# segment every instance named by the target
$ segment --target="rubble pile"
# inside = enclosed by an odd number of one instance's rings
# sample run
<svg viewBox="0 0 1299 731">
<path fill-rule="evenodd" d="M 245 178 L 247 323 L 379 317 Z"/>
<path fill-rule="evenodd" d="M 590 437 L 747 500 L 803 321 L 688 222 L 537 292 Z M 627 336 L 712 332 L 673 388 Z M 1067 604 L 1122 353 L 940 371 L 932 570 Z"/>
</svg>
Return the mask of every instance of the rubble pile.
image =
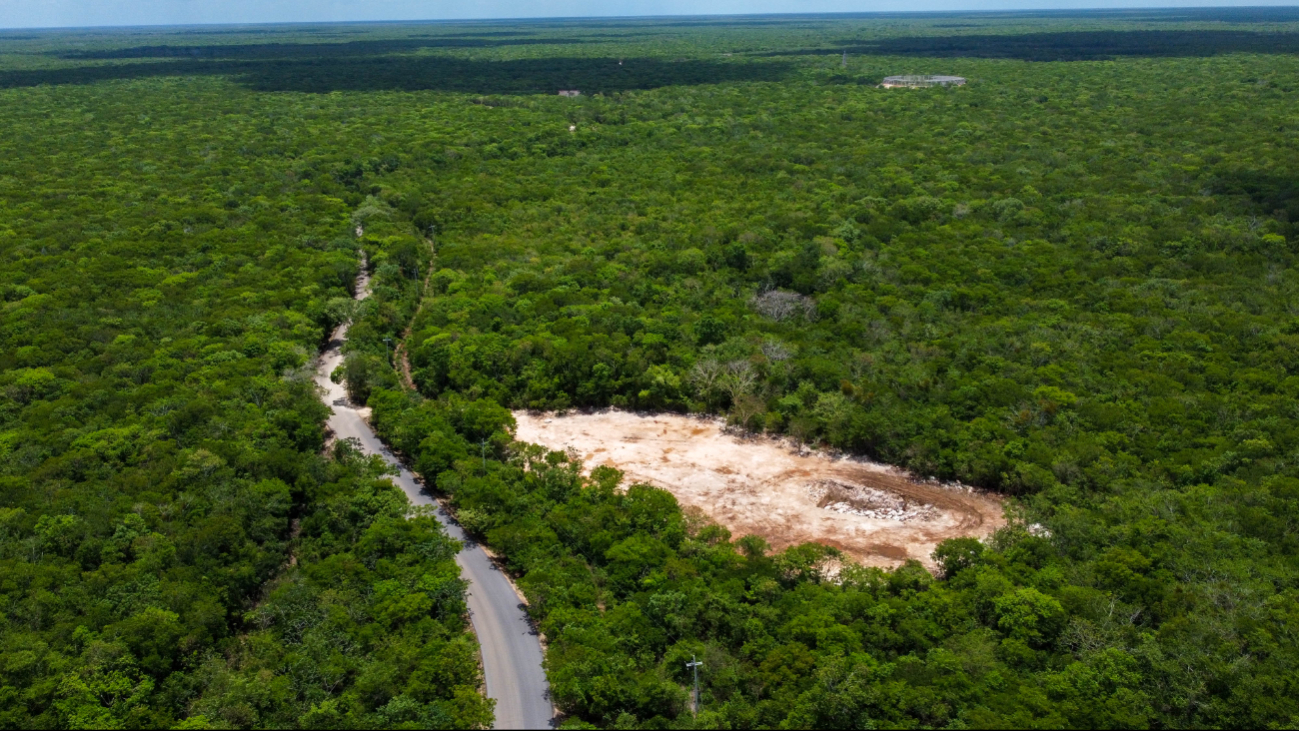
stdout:
<svg viewBox="0 0 1299 731">
<path fill-rule="evenodd" d="M 856 485 L 834 480 L 819 480 L 808 485 L 807 490 L 820 508 L 843 514 L 851 514 L 873 519 L 901 521 L 930 520 L 937 516 L 934 506 L 909 499 L 904 496 L 860 485 Z"/>
</svg>

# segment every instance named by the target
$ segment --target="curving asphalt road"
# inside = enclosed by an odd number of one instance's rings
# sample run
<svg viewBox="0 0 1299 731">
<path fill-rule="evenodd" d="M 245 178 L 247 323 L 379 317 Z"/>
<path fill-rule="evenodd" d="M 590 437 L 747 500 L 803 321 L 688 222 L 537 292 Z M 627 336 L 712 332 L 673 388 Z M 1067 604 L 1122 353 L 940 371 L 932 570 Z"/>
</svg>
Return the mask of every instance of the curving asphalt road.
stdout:
<svg viewBox="0 0 1299 731">
<path fill-rule="evenodd" d="M 547 729 L 553 726 L 553 708 L 542 664 L 543 655 L 537 633 L 529 621 L 520 598 L 508 580 L 480 547 L 465 535 L 439 505 L 435 514 L 450 535 L 464 543 L 465 547 L 456 557 L 463 577 L 469 581 L 468 602 L 472 624 L 481 648 L 487 696 L 496 700 L 495 729 Z M 348 325 L 344 324 L 335 331 L 327 348 L 321 355 L 315 378 L 333 412 L 327 424 L 338 439 L 356 438 L 365 454 L 377 454 L 400 470 L 395 482 L 415 505 L 436 505 L 436 501 L 422 492 L 420 483 L 377 437 L 357 409 L 348 402 L 344 388 L 330 381 L 329 375 L 342 361 L 340 349 L 345 339 Z M 368 278 L 363 275 L 357 282 L 357 300 L 369 295 Z"/>
</svg>

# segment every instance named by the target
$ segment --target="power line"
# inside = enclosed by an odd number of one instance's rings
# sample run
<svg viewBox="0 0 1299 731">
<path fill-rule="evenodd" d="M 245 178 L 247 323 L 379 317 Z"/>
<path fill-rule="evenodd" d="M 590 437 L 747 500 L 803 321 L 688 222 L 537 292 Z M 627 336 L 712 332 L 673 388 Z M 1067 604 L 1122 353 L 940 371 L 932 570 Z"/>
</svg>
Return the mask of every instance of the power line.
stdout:
<svg viewBox="0 0 1299 731">
<path fill-rule="evenodd" d="M 692 662 L 686 663 L 686 667 L 693 670 L 693 712 L 696 717 L 700 708 L 700 695 L 699 686 L 698 669 L 703 663 L 696 660 L 696 658 L 692 653 Z"/>
</svg>

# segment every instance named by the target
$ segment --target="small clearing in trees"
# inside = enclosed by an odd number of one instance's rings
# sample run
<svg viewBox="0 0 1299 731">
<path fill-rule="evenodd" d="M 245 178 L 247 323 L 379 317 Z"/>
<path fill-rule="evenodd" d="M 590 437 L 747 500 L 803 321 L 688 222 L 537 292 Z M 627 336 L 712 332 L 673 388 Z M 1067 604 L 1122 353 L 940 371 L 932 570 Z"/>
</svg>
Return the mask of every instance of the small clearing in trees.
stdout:
<svg viewBox="0 0 1299 731">
<path fill-rule="evenodd" d="M 583 461 L 586 470 L 605 464 L 625 472 L 624 485 L 645 483 L 671 491 L 684 507 L 696 507 L 738 536 L 758 534 L 778 549 L 805 542 L 818 542 L 838 548 L 866 566 L 894 566 L 912 558 L 933 569 L 931 552 L 940 541 L 959 536 L 983 537 L 1005 524 L 1000 499 L 967 487 L 917 481 L 896 468 L 797 448 L 788 441 L 730 434 L 721 421 L 669 414 L 646 415 L 610 410 L 594 413 L 543 414 L 516 411 L 517 439 L 557 450 L 573 450 Z"/>
</svg>

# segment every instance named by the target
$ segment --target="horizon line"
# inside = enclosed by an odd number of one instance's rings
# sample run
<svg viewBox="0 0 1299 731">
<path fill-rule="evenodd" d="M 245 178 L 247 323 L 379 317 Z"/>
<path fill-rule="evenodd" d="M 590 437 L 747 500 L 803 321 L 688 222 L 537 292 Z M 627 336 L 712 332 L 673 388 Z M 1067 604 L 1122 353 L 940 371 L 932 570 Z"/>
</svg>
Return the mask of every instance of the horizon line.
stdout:
<svg viewBox="0 0 1299 731">
<path fill-rule="evenodd" d="M 503 24 L 616 20 L 621 21 L 681 19 L 772 18 L 841 18 L 895 16 L 921 16 L 1049 14 L 1079 12 L 1113 13 L 1228 9 L 1233 10 L 1255 10 L 1285 8 L 1299 8 L 1299 1 L 1260 5 L 1146 5 L 1126 7 L 1101 6 L 1058 8 L 980 9 L 960 10 L 902 10 L 880 11 L 777 13 L 704 13 L 633 15 L 569 16 L 523 16 L 507 18 L 414 18 L 406 19 L 215 22 L 46 26 L 0 26 L 0 34 L 10 31 L 40 32 L 45 31 L 77 31 L 155 29 L 319 26 L 324 25 L 489 24 Z"/>
</svg>

